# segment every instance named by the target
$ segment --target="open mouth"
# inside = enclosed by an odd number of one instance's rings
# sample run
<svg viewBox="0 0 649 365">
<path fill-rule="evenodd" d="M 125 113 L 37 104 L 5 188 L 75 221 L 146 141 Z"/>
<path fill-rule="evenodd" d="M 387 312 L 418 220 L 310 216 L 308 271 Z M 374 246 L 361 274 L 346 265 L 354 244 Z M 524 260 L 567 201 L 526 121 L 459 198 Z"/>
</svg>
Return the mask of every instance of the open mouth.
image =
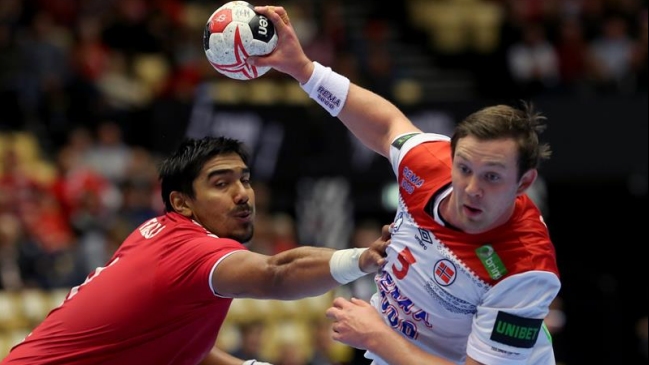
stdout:
<svg viewBox="0 0 649 365">
<path fill-rule="evenodd" d="M 478 209 L 467 205 L 463 205 L 464 209 L 467 214 L 472 216 L 475 215 L 479 214 L 483 211 L 480 209 Z"/>
</svg>

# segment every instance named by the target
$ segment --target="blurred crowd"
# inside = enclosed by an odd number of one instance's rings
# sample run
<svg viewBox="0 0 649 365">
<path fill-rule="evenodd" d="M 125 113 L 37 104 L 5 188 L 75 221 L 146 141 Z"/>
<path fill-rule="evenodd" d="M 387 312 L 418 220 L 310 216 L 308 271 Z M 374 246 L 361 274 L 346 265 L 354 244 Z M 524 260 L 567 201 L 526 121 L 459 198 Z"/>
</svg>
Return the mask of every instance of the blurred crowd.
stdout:
<svg viewBox="0 0 649 365">
<path fill-rule="evenodd" d="M 511 10 L 504 28 L 503 37 L 509 74 L 516 85 L 512 90 L 526 96 L 541 94 L 579 95 L 600 94 L 609 95 L 647 93 L 647 1 L 623 0 L 616 1 L 580 0 L 543 1 L 523 1 L 507 1 Z"/>
<path fill-rule="evenodd" d="M 37 140 L 27 133 L 9 133 L 1 139 L 0 178 L 0 249 L 3 257 L 0 266 L 0 289 L 42 288 L 47 289 L 75 286 L 80 283 L 91 270 L 104 264 L 114 250 L 131 231 L 145 220 L 161 212 L 161 200 L 157 191 L 157 177 L 154 156 L 146 149 L 129 147 L 123 142 L 119 127 L 113 122 L 99 123 L 96 140 L 85 127 L 71 131 L 69 140 L 58 150 L 51 163 L 46 162 Z"/>
<path fill-rule="evenodd" d="M 408 54 L 391 55 L 390 42 L 414 43 L 434 56 L 430 69 L 464 68 L 473 75 L 478 95 L 486 97 L 502 94 L 518 98 L 551 93 L 634 93 L 647 91 L 647 5 L 645 0 L 409 0 L 392 3 L 387 7 L 365 0 L 350 3 L 339 0 L 323 1 L 278 0 L 274 3 L 286 6 L 307 53 L 314 59 L 335 68 L 355 81 L 390 98 L 394 96 L 394 85 L 402 78 L 416 78 L 411 71 L 399 66 L 398 57 L 408 58 Z M 63 144 L 70 129 L 77 125 L 95 128 L 100 121 L 110 119 L 122 126 L 129 144 L 141 144 L 151 149 L 164 150 L 166 146 L 143 140 L 147 130 L 175 123 L 181 133 L 184 125 L 180 120 L 191 106 L 197 84 L 220 78 L 206 60 L 202 46 L 202 37 L 206 21 L 220 3 L 206 0 L 3 0 L 0 6 L 0 106 L 3 110 L 0 127 L 33 130 L 50 151 Z M 267 78 L 282 78 L 279 73 L 271 73 Z"/>
</svg>

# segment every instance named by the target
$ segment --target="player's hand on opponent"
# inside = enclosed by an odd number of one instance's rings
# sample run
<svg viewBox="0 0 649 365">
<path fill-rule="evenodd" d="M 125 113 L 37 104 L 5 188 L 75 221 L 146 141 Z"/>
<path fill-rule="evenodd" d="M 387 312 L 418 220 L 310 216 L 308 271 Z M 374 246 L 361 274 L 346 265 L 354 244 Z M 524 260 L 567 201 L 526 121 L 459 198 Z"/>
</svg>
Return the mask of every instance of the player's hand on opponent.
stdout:
<svg viewBox="0 0 649 365">
<path fill-rule="evenodd" d="M 245 360 L 242 365 L 274 365 L 266 362 L 260 362 L 256 360 Z"/>
<path fill-rule="evenodd" d="M 376 272 L 385 264 L 386 258 L 386 250 L 391 241 L 390 240 L 391 234 L 389 225 L 384 225 L 382 228 L 382 235 L 367 248 L 361 255 L 359 259 L 359 265 L 362 271 L 366 273 L 372 273 Z"/>
<path fill-rule="evenodd" d="M 278 38 L 277 46 L 271 54 L 264 56 L 252 56 L 247 58 L 246 62 L 257 67 L 271 67 L 281 72 L 288 74 L 303 84 L 307 82 L 313 71 L 313 64 L 304 52 L 296 33 L 291 23 L 288 15 L 286 9 L 280 6 L 256 6 L 254 11 L 265 16 L 273 22 Z"/>
<path fill-rule="evenodd" d="M 385 324 L 379 312 L 367 302 L 360 299 L 351 298 L 351 301 L 341 297 L 337 297 L 333 302 L 332 306 L 326 312 L 326 317 L 333 321 L 332 327 L 333 331 L 332 339 L 359 349 L 369 349 L 372 345 L 370 341 L 378 334 L 386 329 L 391 330 Z"/>
</svg>

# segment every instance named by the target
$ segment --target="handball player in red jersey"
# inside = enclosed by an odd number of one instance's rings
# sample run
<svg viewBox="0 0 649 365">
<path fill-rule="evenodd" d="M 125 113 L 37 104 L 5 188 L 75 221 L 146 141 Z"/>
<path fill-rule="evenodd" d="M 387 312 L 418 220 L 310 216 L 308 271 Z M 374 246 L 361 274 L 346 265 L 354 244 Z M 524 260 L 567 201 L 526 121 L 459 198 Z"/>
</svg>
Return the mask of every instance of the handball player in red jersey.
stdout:
<svg viewBox="0 0 649 365">
<path fill-rule="evenodd" d="M 254 298 L 289 300 L 319 295 L 371 272 L 376 272 L 384 262 L 385 249 L 389 242 L 388 228 L 368 249 L 337 250 L 303 246 L 269 257 L 249 251 L 243 244 L 252 238 L 255 213 L 255 200 L 245 147 L 239 141 L 221 137 L 186 140 L 160 167 L 160 182 L 166 213 L 144 223 L 129 236 L 106 264 L 90 273 L 84 283 L 72 289 L 62 304 L 56 308 L 20 343 L 14 347 L 0 365 L 250 365 L 257 361 L 237 359 L 215 348 L 216 339 L 233 298 Z"/>
</svg>

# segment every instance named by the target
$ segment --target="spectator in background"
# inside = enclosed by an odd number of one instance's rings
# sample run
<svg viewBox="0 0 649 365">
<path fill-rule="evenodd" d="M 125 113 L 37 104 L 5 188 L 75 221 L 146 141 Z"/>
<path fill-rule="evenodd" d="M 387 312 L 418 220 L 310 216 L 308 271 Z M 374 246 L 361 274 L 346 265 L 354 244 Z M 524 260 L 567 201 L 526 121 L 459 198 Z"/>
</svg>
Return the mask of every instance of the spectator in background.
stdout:
<svg viewBox="0 0 649 365">
<path fill-rule="evenodd" d="M 79 77 L 88 82 L 94 82 L 98 80 L 107 69 L 110 58 L 110 49 L 103 41 L 101 37 L 102 25 L 100 18 L 83 14 L 80 18 L 76 19 L 75 30 L 76 41 L 71 52 L 74 70 Z"/>
<path fill-rule="evenodd" d="M 340 348 L 340 343 L 335 342 L 332 338 L 333 331 L 332 328 L 332 323 L 323 317 L 323 319 L 314 321 L 311 326 L 312 344 L 313 352 L 308 365 L 343 365 L 347 364 L 340 360 L 336 350 Z M 349 365 L 359 365 L 361 364 L 353 360 Z"/>
<path fill-rule="evenodd" d="M 136 111 L 144 108 L 153 100 L 153 96 L 150 91 L 142 81 L 134 76 L 132 66 L 132 62 L 123 51 L 116 49 L 112 49 L 107 69 L 100 76 L 95 83 L 111 113 L 118 118 L 126 118 L 130 112 Z"/>
<path fill-rule="evenodd" d="M 241 323 L 239 326 L 240 339 L 238 347 L 231 352 L 232 355 L 241 359 L 256 359 L 259 361 L 266 361 L 262 355 L 262 349 L 266 324 L 260 320 L 253 320 L 253 321 Z"/>
<path fill-rule="evenodd" d="M 560 80 L 558 57 L 554 48 L 547 38 L 545 29 L 541 23 L 525 24 L 522 30 L 522 39 L 510 46 L 507 53 L 508 59 L 509 70 L 523 97 L 527 98 L 529 96 L 550 91 L 557 87 Z"/>
<path fill-rule="evenodd" d="M 278 346 L 278 357 L 276 361 L 275 360 L 275 365 L 309 365 L 307 356 L 306 355 L 304 349 L 289 341 L 287 342 L 281 342 Z"/>
<path fill-rule="evenodd" d="M 578 91 L 580 87 L 583 87 L 586 80 L 586 71 L 588 56 L 588 45 L 583 33 L 582 25 L 577 18 L 572 17 L 568 18 L 564 18 L 560 24 L 559 32 L 556 47 L 557 52 L 562 89 L 568 92 Z"/>
<path fill-rule="evenodd" d="M 29 117 L 35 120 L 42 120 L 49 129 L 50 133 L 60 133 L 64 131 L 61 118 L 55 118 L 54 114 L 59 112 L 61 99 L 65 94 L 65 86 L 71 74 L 69 51 L 66 40 L 69 36 L 69 31 L 55 23 L 50 14 L 39 9 L 30 19 L 27 37 L 21 42 L 23 57 L 21 79 L 19 83 L 21 91 L 21 101 L 26 112 L 30 113 Z"/>
<path fill-rule="evenodd" d="M 606 93 L 625 92 L 632 91 L 634 86 L 631 73 L 632 60 L 634 48 L 634 43 L 628 33 L 628 25 L 624 17 L 616 16 L 609 16 L 604 21 L 601 34 L 594 39 L 590 44 L 589 48 L 590 52 L 590 66 L 591 72 L 598 90 Z"/>
<path fill-rule="evenodd" d="M 21 245 L 22 245 L 22 228 L 19 220 L 14 215 L 0 212 L 0 290 L 14 291 L 24 288 L 23 275 L 19 266 Z"/>
<path fill-rule="evenodd" d="M 3 159 L 0 174 L 0 191 L 4 191 L 1 210 L 12 215 L 19 220 L 25 238 L 20 247 L 25 282 L 41 288 L 53 288 L 75 285 L 75 243 L 73 231 L 63 207 L 52 190 L 50 182 L 36 174 L 32 167 L 38 166 L 35 155 L 40 152 L 30 139 L 21 138 L 17 135 L 7 140 L 9 146 L 4 151 L 0 150 Z"/>
<path fill-rule="evenodd" d="M 113 121 L 107 120 L 102 122 L 97 126 L 96 135 L 96 143 L 87 150 L 86 162 L 95 170 L 114 184 L 120 184 L 126 179 L 127 170 L 132 157 L 131 149 L 124 140 L 122 129 L 119 124 Z"/>
<path fill-rule="evenodd" d="M 53 189 L 64 210 L 66 218 L 74 229 L 77 249 L 77 265 L 79 269 L 79 280 L 83 281 L 86 273 L 105 264 L 112 253 L 108 248 L 107 237 L 107 232 L 115 217 L 115 213 L 122 201 L 122 195 L 114 183 L 87 164 L 88 153 L 93 147 L 93 141 L 87 129 L 80 127 L 70 131 L 67 142 L 58 152 L 56 161 L 57 175 L 53 185 Z"/>
</svg>

